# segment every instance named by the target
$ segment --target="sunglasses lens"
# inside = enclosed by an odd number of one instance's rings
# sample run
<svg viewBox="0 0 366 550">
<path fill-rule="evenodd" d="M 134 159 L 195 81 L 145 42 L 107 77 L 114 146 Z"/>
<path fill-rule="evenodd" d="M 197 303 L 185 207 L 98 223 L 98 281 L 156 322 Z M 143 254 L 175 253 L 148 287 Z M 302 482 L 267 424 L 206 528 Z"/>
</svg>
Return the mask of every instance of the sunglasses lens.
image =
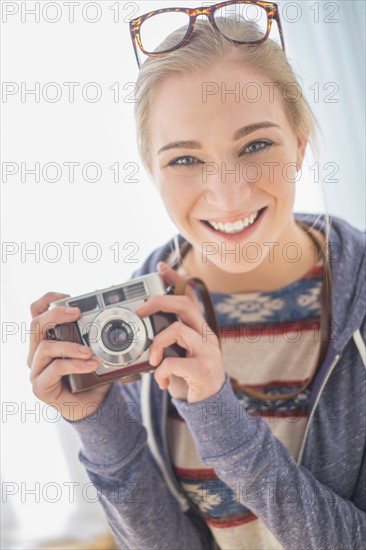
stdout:
<svg viewBox="0 0 366 550">
<path fill-rule="evenodd" d="M 189 15 L 184 12 L 165 12 L 161 13 L 157 13 L 145 20 L 141 26 L 140 32 L 141 40 L 144 50 L 148 53 L 158 53 L 166 51 L 167 47 L 161 47 L 162 38 L 166 33 L 166 29 L 173 33 L 174 31 L 181 30 L 177 34 L 175 42 L 169 44 L 169 49 L 174 48 L 180 44 L 186 35 L 189 28 L 189 24 L 190 20 Z"/>
<path fill-rule="evenodd" d="M 221 33 L 229 39 L 240 41 L 242 30 L 238 32 L 235 22 L 247 21 L 256 25 L 256 30 L 252 31 L 248 31 L 248 35 L 246 35 L 245 40 L 247 42 L 251 41 L 255 42 L 267 35 L 267 24 L 268 20 L 266 10 L 258 5 L 241 3 L 236 4 L 234 3 L 225 6 L 215 11 L 215 21 L 217 26 Z M 231 26 L 230 22 L 234 23 Z"/>
</svg>

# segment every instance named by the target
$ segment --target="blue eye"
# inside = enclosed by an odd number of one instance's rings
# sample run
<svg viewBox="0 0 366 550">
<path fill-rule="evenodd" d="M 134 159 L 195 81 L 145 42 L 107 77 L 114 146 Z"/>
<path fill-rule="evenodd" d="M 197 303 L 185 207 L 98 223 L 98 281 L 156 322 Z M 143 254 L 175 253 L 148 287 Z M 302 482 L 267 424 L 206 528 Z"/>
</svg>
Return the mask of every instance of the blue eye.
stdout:
<svg viewBox="0 0 366 550">
<path fill-rule="evenodd" d="M 253 153 L 255 153 L 261 150 L 271 146 L 273 145 L 273 143 L 268 141 L 258 140 L 251 143 L 245 147 L 244 152 Z M 252 149 L 248 151 L 247 152 L 248 149 Z"/>
<path fill-rule="evenodd" d="M 185 166 L 183 167 L 191 166 L 198 163 L 197 159 L 191 156 L 185 156 L 183 157 L 179 157 L 170 161 L 168 165 L 171 166 Z"/>
</svg>

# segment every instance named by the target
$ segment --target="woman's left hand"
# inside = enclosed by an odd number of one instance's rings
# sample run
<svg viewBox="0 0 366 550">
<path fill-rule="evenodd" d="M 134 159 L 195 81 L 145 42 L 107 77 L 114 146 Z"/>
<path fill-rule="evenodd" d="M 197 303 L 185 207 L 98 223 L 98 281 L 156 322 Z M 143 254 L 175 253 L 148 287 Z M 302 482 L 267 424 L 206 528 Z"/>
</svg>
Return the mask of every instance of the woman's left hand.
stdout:
<svg viewBox="0 0 366 550">
<path fill-rule="evenodd" d="M 217 393 L 225 383 L 225 374 L 222 355 L 217 337 L 208 326 L 202 314 L 199 302 L 193 288 L 187 286 L 187 295 L 179 296 L 170 295 L 152 296 L 135 312 L 141 317 L 146 317 L 158 312 L 165 312 L 174 313 L 181 319 L 167 327 L 155 337 L 150 348 L 149 362 L 152 366 L 159 365 L 156 369 L 154 375 L 159 386 L 162 390 L 167 388 L 172 397 L 180 399 L 185 398 L 191 404 L 208 398 Z M 179 274 L 161 261 L 157 266 L 160 274 L 168 284 L 176 284 L 181 278 Z M 163 350 L 175 343 L 187 350 L 187 356 L 183 358 L 168 357 L 163 360 Z"/>
</svg>

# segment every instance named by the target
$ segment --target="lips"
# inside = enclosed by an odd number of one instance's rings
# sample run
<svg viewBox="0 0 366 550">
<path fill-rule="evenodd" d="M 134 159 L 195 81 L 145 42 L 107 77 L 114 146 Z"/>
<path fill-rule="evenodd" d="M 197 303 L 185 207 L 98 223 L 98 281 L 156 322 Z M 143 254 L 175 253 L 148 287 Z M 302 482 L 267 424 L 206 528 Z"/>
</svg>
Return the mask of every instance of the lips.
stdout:
<svg viewBox="0 0 366 550">
<path fill-rule="evenodd" d="M 201 222 L 205 227 L 209 229 L 210 233 L 225 239 L 226 240 L 231 241 L 246 237 L 250 236 L 256 229 L 268 207 L 264 207 L 258 210 L 258 214 L 253 222 L 237 232 L 229 232 L 223 231 L 219 229 L 215 229 L 209 222 L 205 220 L 201 220 Z"/>
<path fill-rule="evenodd" d="M 228 216 L 224 218 L 211 218 L 208 220 L 201 220 L 203 221 L 207 221 L 211 223 L 235 223 L 236 221 L 240 221 L 250 217 L 256 214 L 265 207 L 261 208 L 254 210 L 253 209 L 250 213 L 233 215 L 234 216 Z"/>
<path fill-rule="evenodd" d="M 200 220 L 204 223 L 217 230 L 223 229 L 225 225 L 234 226 L 239 224 L 238 230 L 240 227 L 240 223 L 246 227 L 250 224 L 250 225 L 259 217 L 266 207 L 262 208 L 252 212 L 251 214 L 238 216 L 234 216 L 227 218 L 221 218 L 206 220 Z"/>
</svg>

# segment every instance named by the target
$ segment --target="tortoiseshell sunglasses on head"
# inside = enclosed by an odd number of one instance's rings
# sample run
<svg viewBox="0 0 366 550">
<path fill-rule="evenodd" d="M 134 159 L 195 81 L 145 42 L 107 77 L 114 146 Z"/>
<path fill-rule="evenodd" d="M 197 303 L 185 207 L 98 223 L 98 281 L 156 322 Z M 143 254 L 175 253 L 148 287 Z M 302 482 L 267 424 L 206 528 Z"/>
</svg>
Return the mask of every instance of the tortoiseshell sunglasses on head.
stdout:
<svg viewBox="0 0 366 550">
<path fill-rule="evenodd" d="M 276 21 L 283 50 L 285 50 L 284 38 L 277 4 L 271 2 L 251 0 L 232 0 L 205 7 L 189 8 L 165 8 L 152 11 L 130 21 L 130 32 L 138 66 L 141 66 L 137 45 L 144 54 L 151 57 L 158 57 L 179 49 L 188 43 L 192 36 L 198 16 L 206 15 L 212 26 L 233 43 L 251 45 L 261 44 L 266 41 L 270 33 L 273 20 Z M 222 23 L 227 18 L 236 18 L 240 20 L 247 20 L 256 22 L 259 32 L 259 38 L 253 41 L 233 39 L 225 33 Z M 186 27 L 186 32 L 177 44 L 169 49 L 157 51 L 160 42 L 158 38 L 164 21 L 175 29 Z"/>
</svg>

